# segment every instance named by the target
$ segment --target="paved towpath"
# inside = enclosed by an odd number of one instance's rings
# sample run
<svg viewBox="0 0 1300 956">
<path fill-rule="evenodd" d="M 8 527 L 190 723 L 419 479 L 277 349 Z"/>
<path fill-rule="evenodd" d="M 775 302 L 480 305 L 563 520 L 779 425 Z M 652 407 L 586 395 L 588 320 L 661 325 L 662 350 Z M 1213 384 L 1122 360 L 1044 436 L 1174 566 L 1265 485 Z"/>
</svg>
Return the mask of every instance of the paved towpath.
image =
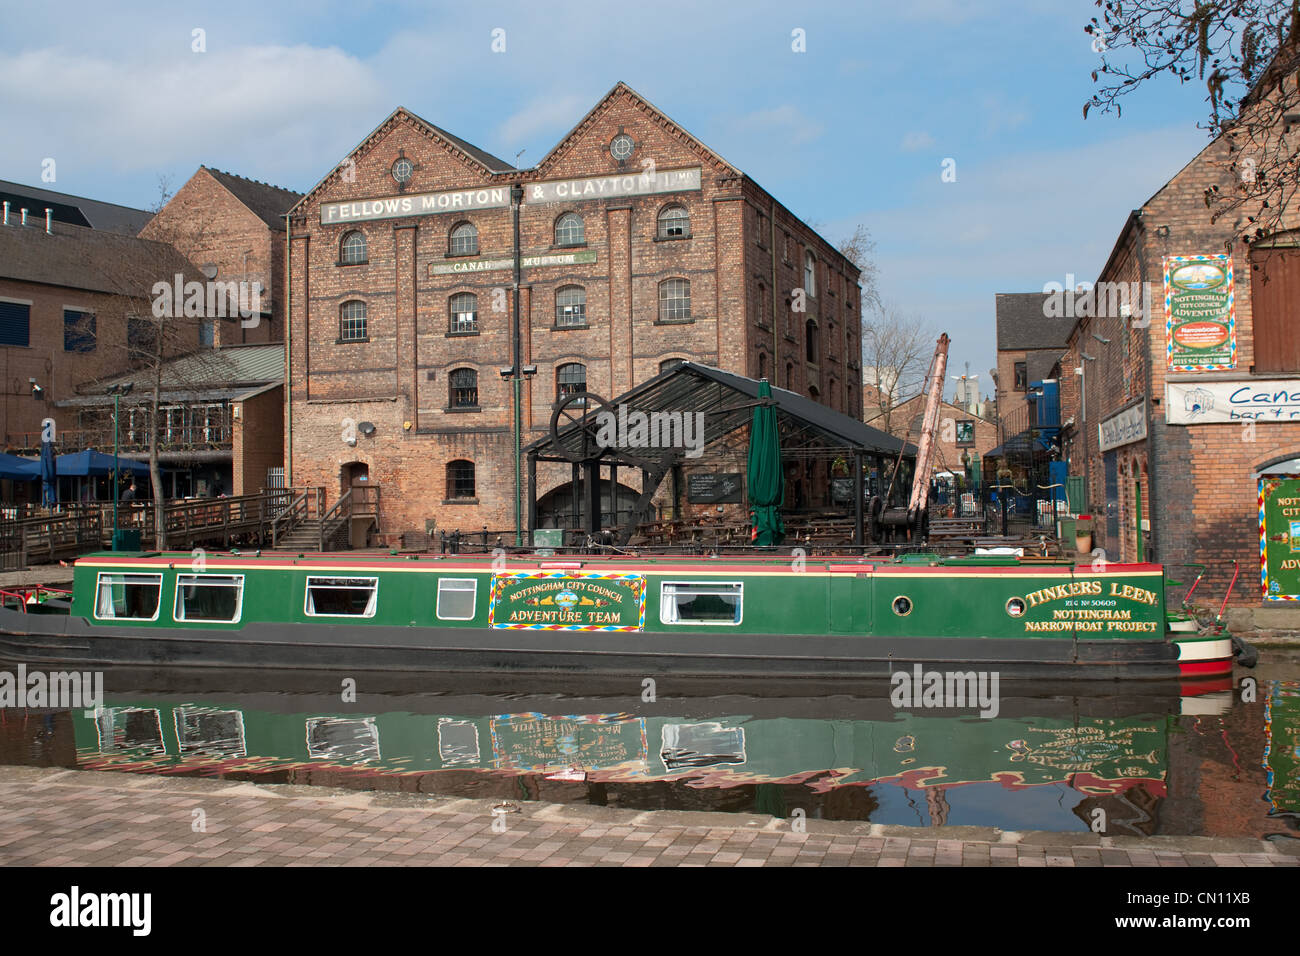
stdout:
<svg viewBox="0 0 1300 956">
<path fill-rule="evenodd" d="M 820 865 L 913 866 L 1300 866 L 1300 843 L 1200 837 L 1107 838 L 1091 834 L 1016 833 L 973 827 L 921 829 L 848 822 L 806 821 L 807 833 L 791 832 L 789 821 L 739 814 L 625 810 L 575 805 L 511 804 L 495 818 L 492 801 L 101 772 L 0 766 L 0 865 L 96 866 L 421 865 L 815 866 Z"/>
</svg>

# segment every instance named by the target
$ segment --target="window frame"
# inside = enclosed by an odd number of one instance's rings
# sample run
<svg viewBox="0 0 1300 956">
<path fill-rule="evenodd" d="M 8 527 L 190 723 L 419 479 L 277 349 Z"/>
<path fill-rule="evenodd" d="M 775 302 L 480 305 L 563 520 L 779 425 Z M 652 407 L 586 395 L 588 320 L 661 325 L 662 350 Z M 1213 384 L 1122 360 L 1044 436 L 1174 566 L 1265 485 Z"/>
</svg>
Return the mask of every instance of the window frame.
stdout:
<svg viewBox="0 0 1300 956">
<path fill-rule="evenodd" d="M 239 623 L 242 619 L 242 603 L 244 594 L 245 574 L 208 573 L 178 573 L 175 578 L 172 620 L 178 623 L 203 624 L 230 624 Z M 200 619 L 178 616 L 182 609 L 182 595 L 181 588 L 185 586 L 206 587 L 221 586 L 214 583 L 202 583 L 206 581 L 214 581 L 223 579 L 235 581 L 237 587 L 234 617 L 229 619 Z"/>
<path fill-rule="evenodd" d="M 1013 390 L 1020 392 L 1028 392 L 1028 382 L 1027 361 L 1018 361 L 1013 364 Z"/>
<path fill-rule="evenodd" d="M 479 398 L 478 375 L 477 370 L 466 366 L 461 366 L 451 370 L 448 374 L 448 405 L 450 409 L 465 410 L 480 409 Z M 467 391 L 471 386 L 457 386 L 455 379 L 457 374 L 466 372 L 473 376 L 473 401 L 465 403 L 457 402 L 457 391 Z"/>
<path fill-rule="evenodd" d="M 158 620 L 161 612 L 163 575 L 159 573 L 112 571 L 102 571 L 97 573 L 94 605 L 92 609 L 92 615 L 95 620 L 114 622 L 122 621 L 143 622 L 153 622 Z M 100 611 L 102 590 L 104 583 L 104 579 L 114 577 L 151 579 L 157 585 L 158 593 L 158 598 L 153 617 L 135 617 L 101 616 Z M 129 583 L 124 580 L 123 584 Z M 144 583 L 138 581 L 133 583 Z"/>
<path fill-rule="evenodd" d="M 475 462 L 469 459 L 460 458 L 447 462 L 445 474 L 446 478 L 446 501 L 453 502 L 461 502 L 477 500 L 477 470 Z M 469 464 L 471 472 L 472 493 L 468 495 L 460 495 L 454 494 L 457 479 L 453 476 L 452 467 L 459 463 Z"/>
<path fill-rule="evenodd" d="M 556 289 L 555 296 L 555 329 L 575 329 L 588 327 L 586 310 L 587 296 L 585 287 L 579 284 L 570 283 Z M 581 302 L 563 307 L 569 309 L 580 308 L 579 316 L 581 321 L 577 322 L 570 321 L 566 322 L 561 321 L 561 310 L 560 297 L 562 293 L 575 292 L 581 293 Z"/>
<path fill-rule="evenodd" d="M 743 623 L 744 594 L 744 581 L 722 581 L 712 582 L 661 580 L 659 594 L 659 617 L 662 624 L 670 626 L 714 626 L 737 627 Z M 702 621 L 668 620 L 664 614 L 669 605 L 665 602 L 668 588 L 682 586 L 707 589 L 695 593 L 703 595 L 711 593 L 708 589 L 719 589 L 725 587 L 733 587 L 738 590 L 730 592 L 719 591 L 719 595 L 734 594 L 739 598 L 737 605 L 738 615 L 734 621 Z M 677 604 L 672 602 L 675 613 Z"/>
<path fill-rule="evenodd" d="M 684 203 L 677 202 L 665 204 L 659 211 L 656 217 L 656 240 L 676 240 L 692 238 L 692 224 L 690 212 Z M 683 232 L 679 235 L 667 234 L 664 230 L 667 222 L 684 223 Z M 665 218 L 666 214 L 674 210 L 679 210 L 682 215 L 669 218 Z"/>
<path fill-rule="evenodd" d="M 580 214 L 572 210 L 561 213 L 556 219 L 553 226 L 553 240 L 556 248 L 578 248 L 586 245 L 585 220 Z M 561 239 L 561 224 L 571 218 L 577 221 L 578 225 L 579 237 L 577 241 L 566 241 Z"/>
<path fill-rule="evenodd" d="M 26 340 L 22 342 L 0 342 L 0 347 L 31 348 L 31 330 L 33 303 L 34 301 L 0 296 L 0 304 L 26 309 Z"/>
<path fill-rule="evenodd" d="M 305 617 L 311 618 L 316 617 L 351 619 L 369 619 L 376 616 L 378 605 L 379 577 L 366 575 L 356 576 L 330 575 L 315 575 L 307 574 L 305 578 L 303 612 Z M 365 612 L 361 614 L 345 614 L 318 612 L 312 609 L 311 592 L 313 580 L 322 581 L 374 581 L 374 587 Z M 356 587 L 347 590 L 362 590 Z M 337 589 L 340 585 L 334 585 Z"/>
<path fill-rule="evenodd" d="M 340 240 L 339 251 L 339 266 L 368 264 L 368 239 L 362 229 L 352 229 L 344 233 Z M 354 236 L 360 239 L 360 258 L 348 258 L 347 247 L 349 242 Z"/>
<path fill-rule="evenodd" d="M 455 257 L 476 256 L 480 254 L 479 239 L 479 231 L 473 223 L 467 220 L 463 220 L 453 225 L 448 233 L 447 257 Z M 456 232 L 467 228 L 470 232 L 472 241 L 472 248 L 458 251 L 455 246 L 457 239 Z"/>
<path fill-rule="evenodd" d="M 471 292 L 455 292 L 448 297 L 448 335 L 474 335 L 479 334 L 479 319 L 478 294 Z M 462 309 L 459 313 L 454 307 L 455 301 L 462 297 L 468 297 L 473 300 L 472 323 L 472 328 L 459 328 L 457 315 L 468 314 Z"/>
<path fill-rule="evenodd" d="M 339 304 L 339 333 L 338 344 L 349 344 L 369 341 L 368 308 L 367 303 L 361 299 L 349 299 Z M 360 327 L 362 332 L 360 336 L 347 336 L 345 333 L 348 327 L 346 323 L 359 321 L 354 317 L 345 317 L 345 310 L 351 305 L 357 305 L 361 306 Z"/>
<path fill-rule="evenodd" d="M 588 391 L 587 385 L 588 379 L 588 367 L 582 362 L 566 362 L 556 366 L 555 375 L 555 403 L 560 403 L 573 394 L 577 394 Z M 581 388 L 564 391 L 564 386 L 575 384 L 571 382 L 561 382 L 561 376 L 564 370 L 570 368 L 581 368 L 583 375 L 581 383 Z"/>
<path fill-rule="evenodd" d="M 688 324 L 694 321 L 695 317 L 691 310 L 691 280 L 683 277 L 670 277 L 662 280 L 658 285 L 657 294 L 657 317 L 656 322 L 660 324 Z M 665 317 L 665 306 L 667 302 L 680 300 L 684 297 L 680 296 L 671 298 L 665 297 L 664 290 L 671 283 L 684 283 L 685 293 L 686 313 L 684 317 Z"/>
<path fill-rule="evenodd" d="M 438 620 L 465 621 L 473 620 L 477 614 L 477 602 L 478 578 L 439 577 L 435 606 L 435 615 Z M 442 610 L 443 583 L 463 584 L 468 583 L 472 586 L 471 591 L 473 598 L 471 610 L 468 616 L 459 616 L 443 615 Z M 448 588 L 449 591 L 457 591 L 464 592 L 466 588 Z"/>
<path fill-rule="evenodd" d="M 73 354 L 88 354 L 96 351 L 98 343 L 97 336 L 97 314 L 92 309 L 66 305 L 62 308 L 64 337 L 63 352 Z M 81 339 L 89 339 L 89 347 L 79 348 L 75 347 L 69 348 L 69 314 L 79 316 L 72 323 L 73 327 L 79 323 L 88 321 L 88 327 L 81 332 Z"/>
</svg>

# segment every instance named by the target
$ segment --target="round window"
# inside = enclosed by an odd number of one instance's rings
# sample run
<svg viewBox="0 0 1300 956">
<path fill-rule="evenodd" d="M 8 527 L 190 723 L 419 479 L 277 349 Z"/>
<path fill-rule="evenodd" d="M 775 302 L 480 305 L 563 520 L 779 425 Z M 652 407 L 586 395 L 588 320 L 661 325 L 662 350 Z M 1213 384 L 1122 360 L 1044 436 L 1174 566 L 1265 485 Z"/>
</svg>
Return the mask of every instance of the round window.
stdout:
<svg viewBox="0 0 1300 956">
<path fill-rule="evenodd" d="M 911 613 L 913 606 L 911 599 L 905 596 L 898 596 L 893 600 L 892 605 L 893 612 L 899 616 L 906 616 Z"/>
<path fill-rule="evenodd" d="M 399 183 L 405 183 L 410 180 L 414 170 L 414 166 L 411 160 L 401 157 L 392 165 L 392 177 Z"/>
<path fill-rule="evenodd" d="M 635 148 L 635 142 L 631 136 L 624 133 L 617 135 L 611 142 L 610 147 L 611 155 L 616 159 L 622 161 L 630 157 Z"/>
<path fill-rule="evenodd" d="M 1026 607 L 1024 601 L 1016 596 L 1007 601 L 1006 606 L 1006 611 L 1011 617 L 1016 618 L 1021 616 L 1025 613 Z"/>
</svg>

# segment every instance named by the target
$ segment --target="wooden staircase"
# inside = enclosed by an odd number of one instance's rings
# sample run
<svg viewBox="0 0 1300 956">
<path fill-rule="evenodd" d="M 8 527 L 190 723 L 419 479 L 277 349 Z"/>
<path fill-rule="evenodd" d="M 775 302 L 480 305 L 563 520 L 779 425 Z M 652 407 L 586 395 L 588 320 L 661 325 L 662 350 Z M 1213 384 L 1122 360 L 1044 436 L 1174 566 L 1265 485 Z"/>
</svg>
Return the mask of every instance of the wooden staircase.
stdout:
<svg viewBox="0 0 1300 956">
<path fill-rule="evenodd" d="M 277 550 L 305 552 L 324 552 L 364 546 L 365 541 L 352 541 L 353 532 L 363 537 L 371 529 L 378 527 L 379 486 L 355 486 L 341 496 L 333 506 L 325 509 L 324 487 L 292 490 L 289 502 L 272 523 L 272 547 Z"/>
</svg>

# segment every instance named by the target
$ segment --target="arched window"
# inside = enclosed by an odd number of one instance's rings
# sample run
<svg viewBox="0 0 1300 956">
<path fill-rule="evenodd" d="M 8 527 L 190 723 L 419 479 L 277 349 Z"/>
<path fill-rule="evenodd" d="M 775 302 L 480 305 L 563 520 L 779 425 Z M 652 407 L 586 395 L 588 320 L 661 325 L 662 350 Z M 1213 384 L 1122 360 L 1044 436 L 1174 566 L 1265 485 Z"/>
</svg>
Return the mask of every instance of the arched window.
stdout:
<svg viewBox="0 0 1300 956">
<path fill-rule="evenodd" d="M 471 499 L 476 496 L 475 481 L 475 467 L 472 461 L 465 460 L 456 460 L 448 463 L 446 470 L 446 498 L 451 499 Z"/>
<path fill-rule="evenodd" d="M 804 278 L 804 287 L 806 295 L 811 298 L 817 296 L 816 285 L 816 260 L 811 251 L 805 251 Z"/>
<path fill-rule="evenodd" d="M 452 370 L 449 377 L 449 400 L 451 408 L 472 408 L 478 406 L 477 372 L 467 368 Z"/>
<path fill-rule="evenodd" d="M 678 238 L 685 238 L 690 236 L 690 222 L 688 210 L 683 205 L 673 204 L 663 208 L 658 215 L 658 237 L 663 239 Z"/>
<path fill-rule="evenodd" d="M 477 324 L 477 295 L 470 293 L 458 293 L 449 299 L 450 333 L 473 333 L 478 331 Z"/>
<path fill-rule="evenodd" d="M 586 303 L 586 293 L 584 288 L 580 286 L 566 286 L 557 290 L 556 295 L 555 323 L 557 327 L 564 328 L 581 327 L 587 324 L 585 309 Z"/>
<path fill-rule="evenodd" d="M 340 342 L 347 342 L 366 341 L 368 337 L 367 310 L 365 302 L 354 300 L 343 303 L 340 308 Z"/>
<path fill-rule="evenodd" d="M 359 231 L 350 231 L 343 236 L 340 247 L 340 264 L 358 264 L 367 262 L 367 242 L 364 234 Z"/>
<path fill-rule="evenodd" d="M 585 244 L 585 228 L 583 218 L 576 213 L 568 212 L 559 217 L 555 226 L 555 245 L 560 246 L 573 246 Z"/>
<path fill-rule="evenodd" d="M 679 365 L 684 363 L 685 360 L 680 358 L 670 358 L 659 363 L 659 370 L 661 373 L 669 370 Z"/>
<path fill-rule="evenodd" d="M 659 321 L 664 322 L 676 322 L 691 321 L 690 293 L 690 281 L 685 279 L 668 279 L 659 284 Z"/>
<path fill-rule="evenodd" d="M 806 322 L 805 328 L 806 336 L 806 360 L 810 363 L 816 364 L 818 360 L 818 331 L 816 321 L 810 318 Z"/>
<path fill-rule="evenodd" d="M 759 352 L 758 357 L 758 379 L 764 379 L 767 377 L 766 358 L 766 354 L 762 352 Z"/>
<path fill-rule="evenodd" d="M 586 367 L 579 363 L 569 363 L 558 367 L 556 376 L 557 390 L 557 401 L 562 401 L 568 396 L 586 391 Z"/>
<path fill-rule="evenodd" d="M 478 251 L 478 232 L 476 227 L 468 222 L 463 222 L 453 227 L 449 235 L 449 254 L 454 256 L 467 255 L 476 255 Z"/>
<path fill-rule="evenodd" d="M 831 377 L 828 381 L 828 406 L 834 410 L 838 410 L 838 398 L 837 383 L 835 378 Z"/>
<path fill-rule="evenodd" d="M 794 380 L 794 364 L 788 363 L 786 367 L 786 384 L 785 386 L 787 390 L 793 390 L 794 386 L 793 382 Z"/>
</svg>

